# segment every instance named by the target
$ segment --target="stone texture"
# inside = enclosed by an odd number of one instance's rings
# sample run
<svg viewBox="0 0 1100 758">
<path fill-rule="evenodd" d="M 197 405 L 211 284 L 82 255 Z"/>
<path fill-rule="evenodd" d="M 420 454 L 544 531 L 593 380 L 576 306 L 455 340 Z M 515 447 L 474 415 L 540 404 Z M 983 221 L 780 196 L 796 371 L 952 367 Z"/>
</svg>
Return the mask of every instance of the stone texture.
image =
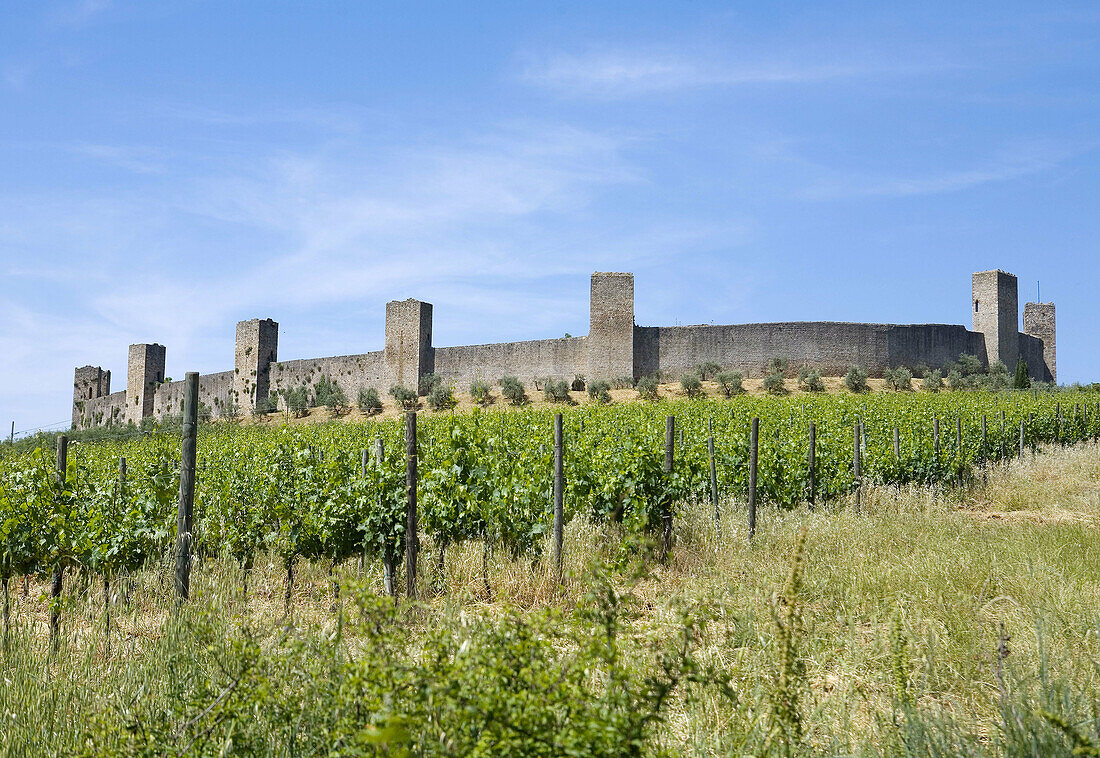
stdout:
<svg viewBox="0 0 1100 758">
<path fill-rule="evenodd" d="M 993 363 L 999 360 L 1012 372 L 1018 359 L 1019 343 L 1018 281 L 1014 275 L 998 270 L 973 273 L 972 281 L 973 331 L 985 334 L 987 362 Z"/>
<path fill-rule="evenodd" d="M 592 380 L 609 380 L 636 375 L 634 348 L 634 279 L 631 273 L 597 272 L 591 276 L 590 303 L 590 330 L 586 342 L 588 354 L 587 365 L 587 379 Z"/>
<path fill-rule="evenodd" d="M 535 383 L 548 378 L 571 381 L 576 375 L 584 375 L 588 369 L 588 353 L 586 349 L 586 338 L 580 337 L 467 346 L 434 348 L 434 371 L 461 391 L 467 391 L 473 380 L 482 379 L 494 385 L 502 376 L 513 375 L 523 381 L 531 393 Z"/>
<path fill-rule="evenodd" d="M 431 304 L 412 299 L 401 301 L 390 301 L 386 306 L 385 341 L 384 355 L 388 371 L 389 384 L 396 384 L 415 390 L 422 375 L 433 372 L 432 330 L 433 308 Z"/>
<path fill-rule="evenodd" d="M 110 395 L 110 371 L 104 371 L 101 367 L 86 366 L 75 369 L 72 423 L 75 429 L 84 425 L 82 417 L 84 413 L 90 410 L 89 401 Z"/>
<path fill-rule="evenodd" d="M 1056 359 L 1056 332 L 1055 303 L 1026 303 L 1023 316 L 1023 333 L 1041 339 L 1043 344 L 1042 354 L 1045 372 L 1050 376 L 1043 381 L 1057 382 Z M 1029 362 L 1029 372 L 1035 377 L 1037 372 L 1032 367 L 1032 361 L 1039 363 L 1036 357 Z"/>
<path fill-rule="evenodd" d="M 234 377 L 232 387 L 233 398 L 240 409 L 244 412 L 249 412 L 268 397 L 270 383 L 269 370 L 271 364 L 277 360 L 278 336 L 278 323 L 270 319 L 254 319 L 239 322 L 236 327 Z"/>
<path fill-rule="evenodd" d="M 1055 311 L 1052 303 L 1025 305 L 1023 334 L 1017 330 L 1017 277 L 999 270 L 973 274 L 973 331 L 957 325 L 929 324 L 905 325 L 822 322 L 799 322 L 713 326 L 637 327 L 634 323 L 634 285 L 632 273 L 595 273 L 591 276 L 590 335 L 581 337 L 437 348 L 432 345 L 433 305 L 412 299 L 387 303 L 384 350 L 355 355 L 278 362 L 277 358 L 278 324 L 269 319 L 244 321 L 237 325 L 234 371 L 200 376 L 200 400 L 219 415 L 232 395 L 243 412 L 254 407 L 259 398 L 305 384 L 313 388 L 323 375 L 339 385 L 354 405 L 360 388 L 375 387 L 383 397 L 394 383 L 415 389 L 422 375 L 435 371 L 464 392 L 476 378 L 495 383 L 504 375 L 516 375 L 534 392 L 536 382 L 548 378 L 569 380 L 582 373 L 590 380 L 659 374 L 673 380 L 707 360 L 750 377 L 763 375 L 772 358 L 787 358 L 792 373 L 804 364 L 828 374 L 841 375 L 856 364 L 878 377 L 887 367 L 942 368 L 956 361 L 961 353 L 972 353 L 985 363 L 1001 360 L 1013 371 L 1018 355 L 1028 362 L 1031 377 L 1049 382 L 1056 379 Z M 138 344 L 130 347 L 127 392 L 110 394 L 110 372 L 89 365 L 75 370 L 73 426 L 100 425 L 180 413 L 184 382 L 164 383 L 164 346 Z"/>
<path fill-rule="evenodd" d="M 125 420 L 138 424 L 145 418 L 153 414 L 155 394 L 158 384 L 165 380 L 165 346 L 154 344 L 137 344 L 129 346 Z"/>
</svg>

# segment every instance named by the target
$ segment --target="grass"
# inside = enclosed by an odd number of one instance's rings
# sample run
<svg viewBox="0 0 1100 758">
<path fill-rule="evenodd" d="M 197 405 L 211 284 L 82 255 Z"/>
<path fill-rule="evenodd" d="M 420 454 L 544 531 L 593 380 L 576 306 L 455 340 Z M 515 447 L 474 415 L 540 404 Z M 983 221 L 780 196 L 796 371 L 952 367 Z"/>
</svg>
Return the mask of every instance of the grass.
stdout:
<svg viewBox="0 0 1100 758">
<path fill-rule="evenodd" d="M 324 692 L 318 703 L 341 697 L 317 662 L 370 650 L 370 657 L 411 655 L 431 676 L 432 651 L 424 639 L 465 639 L 469 649 L 509 649 L 518 637 L 499 634 L 513 620 L 553 643 L 548 660 L 563 667 L 591 636 L 592 587 L 610 581 L 621 601 L 622 680 L 608 675 L 617 663 L 584 664 L 592 693 L 660 681 L 662 650 L 694 620 L 689 667 L 661 707 L 660 722 L 646 732 L 643 754 L 733 755 L 752 754 L 1069 754 L 1074 743 L 1085 752 L 1096 734 L 1100 617 L 1100 446 L 1048 449 L 988 472 L 987 483 L 972 489 L 867 488 L 858 514 L 844 501 L 817 512 L 762 510 L 755 543 L 746 545 L 743 507 L 723 502 L 719 529 L 707 503 L 683 503 L 676 522 L 676 545 L 666 566 L 643 560 L 646 548 L 609 527 L 574 521 L 566 531 L 565 587 L 550 582 L 548 559 L 514 561 L 494 554 L 488 564 L 488 595 L 479 543 L 448 548 L 442 576 L 435 576 L 435 552 L 428 541 L 421 556 L 423 603 L 388 617 L 388 647 L 377 647 L 377 627 L 362 626 L 364 600 L 382 592 L 381 568 L 353 563 L 335 568 L 343 589 L 336 613 L 328 564 L 303 563 L 297 568 L 291 620 L 283 618 L 283 576 L 276 559 L 260 560 L 242 599 L 238 568 L 219 559 L 195 566 L 192 603 L 175 613 L 167 562 L 130 578 L 129 600 L 114 598 L 110 652 L 104 645 L 102 588 L 98 581 L 67 580 L 60 649 L 51 653 L 47 639 L 46 584 L 32 581 L 25 597 L 19 580 L 12 583 L 14 631 L 0 670 L 0 750 L 5 755 L 123 752 L 135 723 L 165 723 L 181 742 L 153 744 L 150 753 L 198 750 L 205 737 L 225 739 L 233 714 L 210 724 L 235 696 L 180 682 L 233 680 L 217 673 L 243 655 L 241 640 L 254 640 L 274 673 L 253 683 L 282 706 L 247 701 L 252 743 L 230 741 L 230 755 L 286 751 L 293 732 L 304 755 L 331 738 L 331 721 L 303 692 Z M 457 647 L 446 671 L 475 696 L 475 712 L 488 709 L 495 686 L 511 691 L 550 685 L 524 669 L 463 668 L 466 654 Z M 798 708 L 805 742 L 796 746 L 774 737 L 776 688 L 801 688 Z M 805 673 L 781 680 L 777 638 L 790 601 L 797 601 L 801 624 L 785 645 L 795 651 Z M 795 598 L 783 594 L 802 529 L 806 540 Z M 558 639 L 556 629 L 573 629 L 578 636 Z M 297 713 L 294 730 L 279 721 Z M 442 742 L 429 753 L 450 754 Z"/>
</svg>

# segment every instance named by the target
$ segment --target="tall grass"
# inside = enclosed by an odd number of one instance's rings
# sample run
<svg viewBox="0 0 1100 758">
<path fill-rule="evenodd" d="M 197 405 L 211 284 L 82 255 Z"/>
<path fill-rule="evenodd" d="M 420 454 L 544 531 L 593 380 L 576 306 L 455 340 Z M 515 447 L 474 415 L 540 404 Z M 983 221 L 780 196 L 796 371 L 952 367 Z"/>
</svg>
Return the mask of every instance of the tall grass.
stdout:
<svg viewBox="0 0 1100 758">
<path fill-rule="evenodd" d="M 343 589 L 335 601 L 327 562 L 300 565 L 288 618 L 283 611 L 281 562 L 273 555 L 259 559 L 243 596 L 237 565 L 216 560 L 195 567 L 192 602 L 176 609 L 167 561 L 112 583 L 110 651 L 100 583 L 77 576 L 67 584 L 60 646 L 48 644 L 46 585 L 11 582 L 13 631 L 0 662 L 0 751 L 3 755 L 272 754 L 481 754 L 796 755 L 1089 755 L 1100 742 L 1100 550 L 1100 447 L 1087 445 L 1049 451 L 988 471 L 987 484 L 970 489 L 865 488 L 859 515 L 841 500 L 824 511 L 762 511 L 755 542 L 745 543 L 741 504 L 722 503 L 720 531 L 708 503 L 683 503 L 676 519 L 676 544 L 665 566 L 645 561 L 647 549 L 607 526 L 575 521 L 566 532 L 565 586 L 551 583 L 548 563 L 492 555 L 487 568 L 493 601 L 486 600 L 482 547 L 476 544 L 449 548 L 443 577 L 423 576 L 422 605 L 392 607 L 382 595 L 381 568 L 352 562 L 334 568 Z"/>
</svg>

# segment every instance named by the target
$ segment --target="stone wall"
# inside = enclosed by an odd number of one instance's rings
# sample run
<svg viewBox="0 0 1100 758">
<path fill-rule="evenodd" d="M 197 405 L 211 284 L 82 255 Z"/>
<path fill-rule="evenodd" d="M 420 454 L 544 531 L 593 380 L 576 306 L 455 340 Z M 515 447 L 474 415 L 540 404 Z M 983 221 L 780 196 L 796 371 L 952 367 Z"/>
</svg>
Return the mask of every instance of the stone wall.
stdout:
<svg viewBox="0 0 1100 758">
<path fill-rule="evenodd" d="M 234 375 L 232 389 L 237 406 L 251 410 L 268 397 L 269 387 L 269 365 L 277 359 L 278 333 L 278 324 L 270 319 L 254 319 L 237 323 L 236 329 Z"/>
<path fill-rule="evenodd" d="M 77 427 L 81 424 L 82 414 L 88 401 L 110 395 L 111 371 L 104 371 L 101 367 L 85 366 L 76 368 L 74 378 L 74 398 L 72 418 L 73 427 Z"/>
<path fill-rule="evenodd" d="M 586 348 L 586 337 L 571 337 L 554 339 L 455 347 L 436 348 L 434 352 L 435 373 L 456 386 L 459 391 L 467 391 L 472 381 L 481 378 L 493 384 L 506 375 L 516 376 L 533 390 L 533 383 L 548 378 L 571 380 L 577 375 L 586 375 L 588 368 L 588 352 Z"/>
<path fill-rule="evenodd" d="M 998 270 L 973 273 L 972 280 L 973 331 L 985 334 L 986 352 L 989 363 L 1000 361 L 1012 371 L 1017 363 L 1019 344 L 1018 278 L 1009 273 Z"/>
<path fill-rule="evenodd" d="M 1056 355 L 1056 316 L 1054 303 L 1026 303 L 1023 316 L 1024 333 L 1043 341 L 1042 360 L 1042 369 L 1049 377 L 1046 381 L 1057 381 Z M 1033 366 L 1039 366 L 1040 361 L 1033 348 L 1030 361 L 1026 357 L 1029 367 L 1029 371 L 1034 374 Z"/>
<path fill-rule="evenodd" d="M 1029 377 L 1034 381 L 1049 382 L 1055 382 L 1056 378 L 1049 368 L 1046 357 L 1047 349 L 1042 339 L 1032 335 L 1021 333 L 1019 337 L 1019 357 L 1027 364 Z"/>
<path fill-rule="evenodd" d="M 74 415 L 79 417 L 79 421 L 74 421 L 74 428 L 84 428 L 100 426 L 110 426 L 125 423 L 126 400 L 127 396 L 125 390 L 111 394 L 78 402 L 74 408 Z"/>
<path fill-rule="evenodd" d="M 347 396 L 350 403 L 355 405 L 360 388 L 375 387 L 383 399 L 390 386 L 383 350 L 364 354 L 314 359 L 283 361 L 270 364 L 270 392 L 272 396 L 279 395 L 279 407 L 286 407 L 280 393 L 307 384 L 311 389 L 323 376 L 339 385 Z"/>
<path fill-rule="evenodd" d="M 598 272 L 592 275 L 590 289 L 590 330 L 587 339 L 587 366 L 584 372 L 591 379 L 613 379 L 631 375 L 634 369 L 634 281 L 632 273 Z"/>
<path fill-rule="evenodd" d="M 232 396 L 234 371 L 227 371 L 214 374 L 201 374 L 199 378 L 199 401 L 208 408 L 213 415 L 218 416 L 223 415 L 227 404 Z M 186 384 L 184 380 L 162 383 L 158 385 L 155 392 L 152 416 L 157 418 L 182 414 Z M 238 402 L 238 409 L 244 411 Z"/>
<path fill-rule="evenodd" d="M 127 397 L 125 412 L 126 420 L 140 423 L 142 419 L 153 414 L 156 387 L 165 379 L 165 347 L 156 343 L 130 345 L 128 353 L 128 365 L 126 393 Z"/>
</svg>

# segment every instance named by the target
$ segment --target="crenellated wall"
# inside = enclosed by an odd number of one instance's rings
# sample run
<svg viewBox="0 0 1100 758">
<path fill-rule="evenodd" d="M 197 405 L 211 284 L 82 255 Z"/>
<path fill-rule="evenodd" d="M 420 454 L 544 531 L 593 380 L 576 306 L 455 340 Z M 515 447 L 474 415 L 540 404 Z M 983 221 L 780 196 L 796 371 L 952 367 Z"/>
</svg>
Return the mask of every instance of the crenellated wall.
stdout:
<svg viewBox="0 0 1100 758">
<path fill-rule="evenodd" d="M 972 279 L 973 331 L 958 325 L 930 324 L 902 325 L 834 322 L 790 322 L 761 324 L 640 327 L 634 324 L 634 280 L 630 273 L 594 273 L 591 280 L 589 336 L 452 347 L 432 346 L 433 306 L 418 300 L 391 301 L 386 307 L 385 346 L 381 350 L 354 355 L 285 361 L 277 360 L 278 324 L 270 319 L 243 321 L 237 325 L 233 370 L 200 377 L 200 401 L 221 416 L 232 398 L 244 413 L 275 397 L 284 405 L 283 392 L 305 385 L 312 391 L 322 376 L 338 384 L 353 404 L 362 388 L 374 387 L 383 397 L 394 383 L 413 389 L 423 375 L 433 372 L 462 392 L 478 379 L 494 382 L 509 374 L 530 385 L 546 378 L 570 380 L 580 374 L 589 380 L 658 375 L 675 378 L 708 361 L 751 377 L 763 375 L 773 358 L 786 358 L 792 371 L 806 364 L 828 375 L 841 375 L 857 364 L 876 377 L 889 367 L 906 366 L 915 370 L 946 367 L 964 353 L 974 354 L 984 363 L 1001 358 L 1012 371 L 1017 355 L 1026 362 L 1033 380 L 1055 380 L 1055 304 L 1025 304 L 1023 334 L 1018 329 L 1016 277 L 1003 271 L 977 272 Z M 150 344 L 130 346 L 127 391 L 110 394 L 110 372 L 90 365 L 75 370 L 73 416 L 74 428 L 177 414 L 182 410 L 183 382 L 163 382 L 165 347 Z"/>
</svg>

